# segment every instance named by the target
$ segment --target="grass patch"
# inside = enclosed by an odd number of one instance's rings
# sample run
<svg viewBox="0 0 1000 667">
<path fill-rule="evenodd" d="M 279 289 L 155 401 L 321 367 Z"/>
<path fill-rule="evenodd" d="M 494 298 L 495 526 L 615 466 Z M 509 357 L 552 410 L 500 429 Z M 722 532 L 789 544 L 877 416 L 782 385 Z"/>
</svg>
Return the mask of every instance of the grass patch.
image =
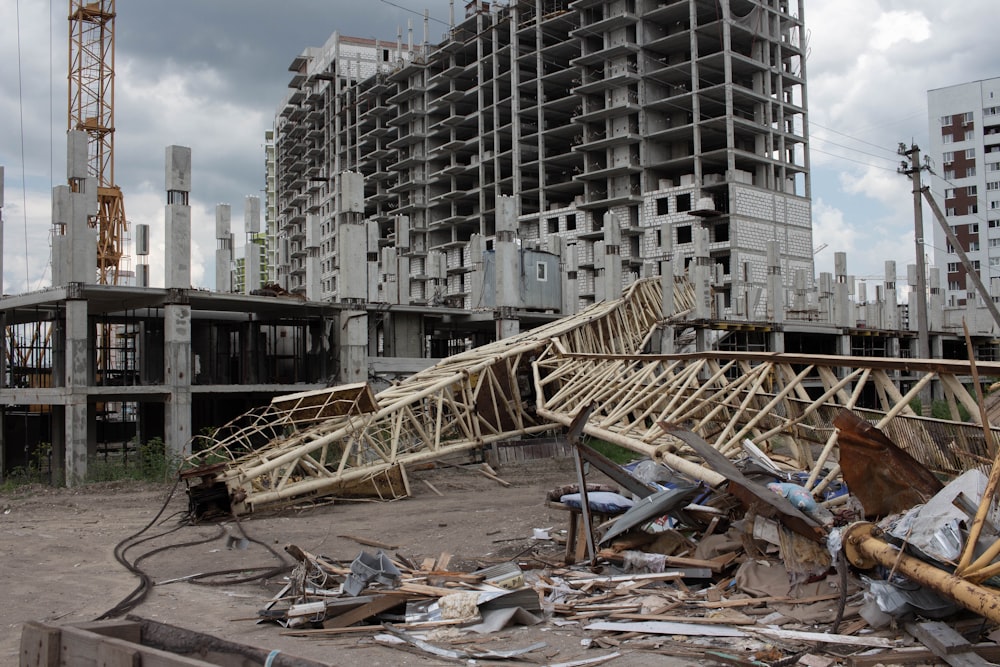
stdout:
<svg viewBox="0 0 1000 667">
<path fill-rule="evenodd" d="M 590 440 L 587 444 L 600 453 L 615 463 L 621 465 L 628 463 L 639 457 L 636 453 L 626 448 L 604 441 L 603 440 Z"/>
<path fill-rule="evenodd" d="M 131 456 L 125 456 L 119 453 L 112 457 L 91 459 L 88 463 L 86 482 L 104 482 L 124 480 L 132 480 L 156 482 L 165 482 L 171 480 L 179 466 L 180 460 L 167 455 L 164 441 L 160 438 L 153 438 L 148 441 L 140 444 L 132 451 Z"/>
</svg>

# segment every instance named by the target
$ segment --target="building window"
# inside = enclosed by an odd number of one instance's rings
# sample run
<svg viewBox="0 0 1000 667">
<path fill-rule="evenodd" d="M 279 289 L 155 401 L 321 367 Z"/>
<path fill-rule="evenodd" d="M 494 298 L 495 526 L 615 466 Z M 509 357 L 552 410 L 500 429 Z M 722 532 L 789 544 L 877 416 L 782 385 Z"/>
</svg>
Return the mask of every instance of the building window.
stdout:
<svg viewBox="0 0 1000 667">
<path fill-rule="evenodd" d="M 956 171 L 953 169 L 946 169 L 944 172 L 944 178 L 947 180 L 954 180 L 956 177 Z"/>
<path fill-rule="evenodd" d="M 968 225 L 969 231 L 969 233 L 976 234 L 978 234 L 979 230 L 978 227 L 978 223 L 972 223 Z"/>
<path fill-rule="evenodd" d="M 944 153 L 943 154 L 943 163 L 950 163 L 954 161 L 954 151 L 949 151 Z"/>
<path fill-rule="evenodd" d="M 965 150 L 965 157 L 968 159 L 975 159 L 975 148 L 970 148 Z"/>
<path fill-rule="evenodd" d="M 677 226 L 677 240 L 678 244 L 691 243 L 692 241 L 692 229 L 691 225 Z"/>
<path fill-rule="evenodd" d="M 967 212 L 968 215 L 973 215 L 978 213 L 978 204 L 972 204 L 968 207 Z"/>
<path fill-rule="evenodd" d="M 975 177 L 976 175 L 976 168 L 973 166 L 971 166 L 966 168 L 964 177 L 968 178 L 971 177 Z"/>
<path fill-rule="evenodd" d="M 975 139 L 974 132 L 971 130 L 967 130 L 964 134 L 964 141 L 971 141 Z"/>
<path fill-rule="evenodd" d="M 669 197 L 661 197 L 656 200 L 657 215 L 665 215 L 669 213 Z"/>
<path fill-rule="evenodd" d="M 559 231 L 559 218 L 547 218 L 547 229 L 548 233 L 553 234 Z"/>
<path fill-rule="evenodd" d="M 978 271 L 979 271 L 980 267 L 980 261 L 978 260 L 974 260 L 971 262 L 973 270 Z"/>
<path fill-rule="evenodd" d="M 954 139 L 952 135 L 950 134 L 943 134 L 942 137 L 942 143 L 947 144 L 948 144 L 952 143 Z"/>
<path fill-rule="evenodd" d="M 1000 209 L 1000 201 L 990 201 L 990 208 L 991 210 Z M 996 221 L 990 221 L 991 223 Z"/>
<path fill-rule="evenodd" d="M 995 268 L 1000 267 L 1000 257 L 990 257 L 989 260 L 989 266 L 991 269 Z"/>
<path fill-rule="evenodd" d="M 949 283 L 949 290 L 958 290 L 963 289 L 960 284 L 959 281 L 955 280 L 950 280 Z"/>
<path fill-rule="evenodd" d="M 945 190 L 945 199 L 951 199 L 955 197 L 955 189 L 953 188 L 949 188 Z"/>
<path fill-rule="evenodd" d="M 996 247 L 1000 247 L 1000 238 L 989 239 L 989 247 L 992 248 Z"/>
<path fill-rule="evenodd" d="M 576 214 L 569 214 L 566 219 L 567 225 L 567 230 L 576 230 Z"/>
<path fill-rule="evenodd" d="M 692 197 L 690 193 L 679 195 L 676 198 L 676 208 L 677 212 L 685 212 L 691 210 L 691 199 Z"/>
<path fill-rule="evenodd" d="M 964 113 L 962 121 L 967 124 L 972 123 L 974 119 L 973 112 L 969 111 L 971 112 L 966 112 Z"/>
<path fill-rule="evenodd" d="M 1000 228 L 1000 220 L 989 220 L 988 223 L 989 228 Z"/>
<path fill-rule="evenodd" d="M 946 126 L 951 125 L 952 121 L 952 119 L 951 115 L 945 115 L 940 117 L 940 123 L 942 126 Z"/>
<path fill-rule="evenodd" d="M 980 245 L 979 241 L 970 241 L 968 251 L 971 252 L 975 252 L 980 250 Z"/>
<path fill-rule="evenodd" d="M 966 185 L 965 188 L 965 197 L 974 197 L 979 194 L 979 191 L 975 185 Z"/>
<path fill-rule="evenodd" d="M 547 265 L 543 262 L 536 262 L 536 279 L 540 282 L 547 282 Z"/>
<path fill-rule="evenodd" d="M 956 211 L 955 207 L 946 207 L 945 211 L 945 215 L 949 217 L 954 216 L 956 215 Z"/>
<path fill-rule="evenodd" d="M 993 191 L 1000 190 L 1000 181 L 994 181 L 992 182 L 987 182 L 986 187 L 987 191 Z"/>
<path fill-rule="evenodd" d="M 953 273 L 958 272 L 959 262 L 949 262 L 947 265 L 947 273 Z"/>
</svg>

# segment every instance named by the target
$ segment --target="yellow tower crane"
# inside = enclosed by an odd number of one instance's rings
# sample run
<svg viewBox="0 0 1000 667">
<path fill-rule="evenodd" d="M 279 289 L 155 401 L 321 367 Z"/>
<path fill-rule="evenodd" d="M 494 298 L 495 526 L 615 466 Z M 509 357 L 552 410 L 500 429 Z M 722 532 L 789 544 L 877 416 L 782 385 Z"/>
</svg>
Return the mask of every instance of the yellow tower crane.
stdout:
<svg viewBox="0 0 1000 667">
<path fill-rule="evenodd" d="M 69 73 L 68 130 L 82 130 L 88 134 L 88 164 L 90 173 L 98 180 L 98 214 L 95 223 L 98 229 L 97 270 L 99 284 L 119 284 L 127 229 L 122 190 L 115 184 L 114 159 L 114 91 L 115 55 L 114 42 L 115 0 L 99 0 L 92 2 L 69 0 Z"/>
</svg>

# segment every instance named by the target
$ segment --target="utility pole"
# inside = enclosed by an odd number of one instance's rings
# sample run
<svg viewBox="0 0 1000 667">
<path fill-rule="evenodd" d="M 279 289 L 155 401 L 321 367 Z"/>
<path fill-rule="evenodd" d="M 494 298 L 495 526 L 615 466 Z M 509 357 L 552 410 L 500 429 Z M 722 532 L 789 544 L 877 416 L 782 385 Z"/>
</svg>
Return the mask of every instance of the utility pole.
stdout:
<svg viewBox="0 0 1000 667">
<path fill-rule="evenodd" d="M 903 143 L 899 143 L 898 155 L 910 157 L 910 162 L 902 161 L 898 171 L 910 177 L 913 184 L 913 194 L 917 287 L 917 313 L 918 351 L 920 359 L 931 359 L 928 328 L 926 273 L 924 247 L 924 238 L 922 208 L 923 204 L 920 172 L 927 167 L 920 165 L 920 156 L 919 147 L 913 143 L 908 149 Z"/>
</svg>

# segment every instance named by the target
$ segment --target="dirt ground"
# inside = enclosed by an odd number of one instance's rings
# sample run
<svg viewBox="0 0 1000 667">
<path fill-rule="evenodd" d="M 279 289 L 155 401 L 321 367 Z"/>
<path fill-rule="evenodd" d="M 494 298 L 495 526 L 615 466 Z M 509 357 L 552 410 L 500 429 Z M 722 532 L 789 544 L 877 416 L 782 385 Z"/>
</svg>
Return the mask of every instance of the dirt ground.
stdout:
<svg viewBox="0 0 1000 667">
<path fill-rule="evenodd" d="M 558 562 L 563 547 L 533 540 L 532 528 L 565 529 L 567 514 L 544 506 L 546 490 L 576 480 L 571 461 L 563 459 L 508 464 L 497 472 L 512 485 L 508 488 L 467 469 L 444 468 L 410 472 L 412 498 L 389 503 L 364 502 L 340 503 L 251 515 L 240 522 L 247 534 L 283 553 L 284 544 L 292 543 L 309 552 L 344 561 L 353 560 L 364 547 L 344 535 L 372 539 L 398 546 L 396 552 L 417 562 L 445 551 L 453 553 L 452 569 L 471 569 L 515 558 L 530 563 L 533 547 L 540 558 Z M 160 511 L 171 487 L 164 485 L 114 483 L 71 489 L 25 487 L 0 497 L 0 555 L 3 595 L 0 610 L 0 665 L 17 665 L 22 622 L 33 620 L 59 624 L 93 620 L 130 594 L 138 579 L 115 560 L 114 546 L 148 525 Z M 227 548 L 228 536 L 240 536 L 233 521 L 224 524 L 187 525 L 135 547 L 127 555 L 130 561 L 161 546 L 174 545 L 142 559 L 140 566 L 157 583 L 147 599 L 131 614 L 267 649 L 334 664 L 401 665 L 447 664 L 436 658 L 375 644 L 368 633 L 320 639 L 283 636 L 280 626 L 254 623 L 257 613 L 281 587 L 281 579 L 243 584 L 200 585 L 188 582 L 160 583 L 186 575 L 277 564 L 275 557 L 260 544 L 252 543 L 244 550 Z M 475 647 L 505 651 L 543 640 L 548 646 L 529 655 L 531 664 L 550 664 L 597 657 L 610 650 L 583 646 L 589 633 L 581 628 L 544 623 L 530 628 L 516 627 L 477 639 Z M 181 485 L 146 536 L 176 529 L 188 503 Z M 626 641 L 615 664 L 642 665 L 681 665 L 698 663 L 631 649 Z M 444 495 L 438 496 L 423 482 L 426 478 Z"/>
</svg>

